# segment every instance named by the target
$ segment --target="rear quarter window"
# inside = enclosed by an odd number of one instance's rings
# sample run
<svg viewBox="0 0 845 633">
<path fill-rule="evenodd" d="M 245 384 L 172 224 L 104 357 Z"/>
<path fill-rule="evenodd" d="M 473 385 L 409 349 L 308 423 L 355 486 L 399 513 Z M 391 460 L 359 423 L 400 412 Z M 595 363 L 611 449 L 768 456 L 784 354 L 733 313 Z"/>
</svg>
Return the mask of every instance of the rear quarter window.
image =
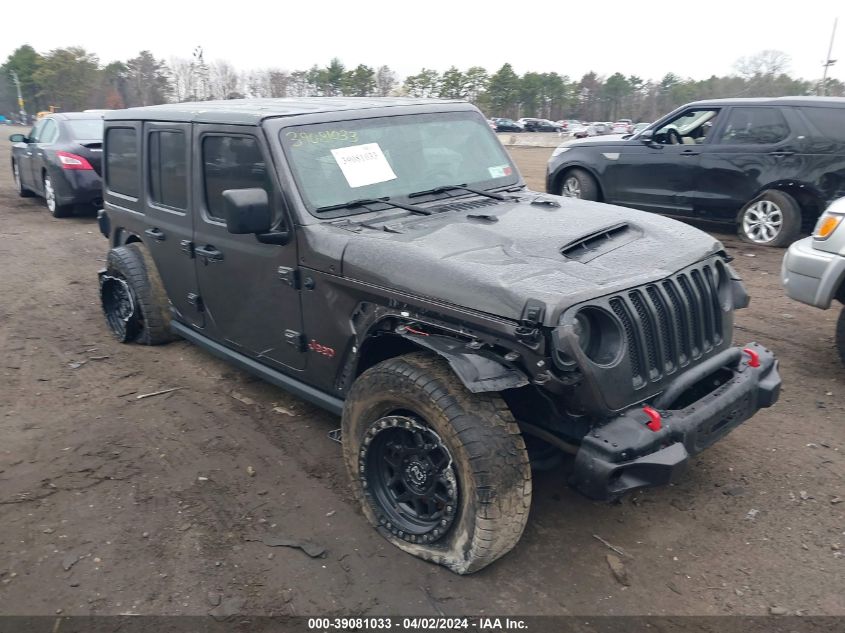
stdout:
<svg viewBox="0 0 845 633">
<path fill-rule="evenodd" d="M 137 134 L 134 128 L 109 128 L 106 135 L 105 166 L 106 182 L 108 190 L 134 198 L 139 198 L 139 191 Z"/>
<path fill-rule="evenodd" d="M 841 143 L 845 143 L 845 108 L 813 107 L 803 107 L 799 109 L 812 126 L 815 134 L 821 137 Z"/>
</svg>

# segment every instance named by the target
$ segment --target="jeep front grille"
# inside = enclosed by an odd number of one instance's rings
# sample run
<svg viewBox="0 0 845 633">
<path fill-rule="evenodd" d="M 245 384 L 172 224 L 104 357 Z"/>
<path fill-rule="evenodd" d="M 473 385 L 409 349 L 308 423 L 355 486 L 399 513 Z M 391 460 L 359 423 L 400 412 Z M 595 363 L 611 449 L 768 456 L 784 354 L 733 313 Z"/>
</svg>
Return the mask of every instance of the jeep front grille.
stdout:
<svg viewBox="0 0 845 633">
<path fill-rule="evenodd" d="M 609 307 L 621 323 L 627 345 L 633 385 L 638 389 L 649 382 L 655 382 L 709 353 L 723 342 L 723 315 L 719 300 L 718 283 L 721 274 L 715 262 L 711 261 L 680 273 L 662 281 L 636 288 L 609 298 Z"/>
</svg>

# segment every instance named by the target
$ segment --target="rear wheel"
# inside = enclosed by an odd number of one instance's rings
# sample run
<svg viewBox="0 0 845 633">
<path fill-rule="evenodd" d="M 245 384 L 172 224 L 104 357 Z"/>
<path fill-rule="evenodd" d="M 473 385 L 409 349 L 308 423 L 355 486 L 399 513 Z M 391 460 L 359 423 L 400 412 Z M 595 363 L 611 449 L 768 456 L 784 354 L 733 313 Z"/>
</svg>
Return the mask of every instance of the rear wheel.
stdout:
<svg viewBox="0 0 845 633">
<path fill-rule="evenodd" d="M 769 190 L 746 205 L 739 214 L 739 223 L 738 232 L 741 239 L 749 243 L 774 247 L 785 247 L 792 243 L 799 235 L 801 227 L 801 211 L 800 207 L 793 197 L 781 191 Z"/>
<path fill-rule="evenodd" d="M 353 487 L 366 517 L 388 541 L 408 553 L 445 566 L 460 575 L 475 572 L 507 553 L 519 540 L 527 519 L 531 496 L 531 472 L 524 441 L 509 409 L 497 394 L 470 394 L 441 358 L 425 353 L 414 353 L 384 361 L 363 373 L 355 382 L 345 402 L 342 420 L 343 454 Z"/>
<path fill-rule="evenodd" d="M 34 194 L 32 192 L 24 187 L 22 183 L 20 171 L 17 161 L 13 161 L 12 164 L 13 176 L 15 185 L 17 192 L 20 197 L 30 197 Z"/>
<path fill-rule="evenodd" d="M 72 205 L 64 205 L 59 203 L 57 199 L 55 189 L 51 178 L 48 174 L 44 174 L 43 179 L 44 198 L 48 209 L 54 218 L 58 218 L 67 217 L 72 211 Z"/>
<path fill-rule="evenodd" d="M 837 322 L 835 339 L 836 341 L 836 345 L 841 361 L 845 366 L 845 307 L 843 307 L 841 311 Z"/>
<path fill-rule="evenodd" d="M 108 326 L 120 342 L 153 345 L 167 343 L 175 338 L 170 329 L 170 319 L 169 303 L 157 270 L 145 247 L 137 242 L 112 249 L 108 252 L 106 273 L 101 277 L 101 302 Z"/>
<path fill-rule="evenodd" d="M 561 195 L 568 197 L 572 197 L 592 201 L 598 200 L 599 194 L 598 186 L 595 180 L 590 174 L 583 170 L 579 169 L 573 169 L 565 174 L 562 183 Z"/>
</svg>

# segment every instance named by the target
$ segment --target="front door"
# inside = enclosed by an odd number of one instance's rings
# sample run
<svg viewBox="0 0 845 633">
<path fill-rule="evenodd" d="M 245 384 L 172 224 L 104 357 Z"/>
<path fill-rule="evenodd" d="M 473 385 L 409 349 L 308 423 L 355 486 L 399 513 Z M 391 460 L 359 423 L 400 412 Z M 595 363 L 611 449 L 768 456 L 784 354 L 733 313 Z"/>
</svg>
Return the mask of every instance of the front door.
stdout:
<svg viewBox="0 0 845 633">
<path fill-rule="evenodd" d="M 282 368 L 304 369 L 306 356 L 303 352 L 300 296 L 292 274 L 297 264 L 295 239 L 284 245 L 260 243 L 254 235 L 230 234 L 226 228 L 222 193 L 228 189 L 265 188 L 273 208 L 276 227 L 291 227 L 284 207 L 267 145 L 261 129 L 249 126 L 196 125 L 194 156 L 199 157 L 194 167 L 194 194 L 199 212 L 195 229 L 194 248 L 200 291 L 205 311 L 208 335 L 227 346 L 267 364 Z"/>
<path fill-rule="evenodd" d="M 20 153 L 19 161 L 19 172 L 22 183 L 32 190 L 41 193 L 43 184 L 41 183 L 40 172 L 36 178 L 35 173 L 36 154 L 38 139 L 47 120 L 42 119 L 35 124 L 29 134 L 26 143 L 24 151 Z"/>
<path fill-rule="evenodd" d="M 694 108 L 682 112 L 656 129 L 649 145 L 634 139 L 621 148 L 609 148 L 604 179 L 607 183 L 607 201 L 644 210 L 683 216 L 692 215 L 696 194 L 696 184 L 701 166 L 701 149 L 707 140 L 707 136 L 718 113 L 717 109 Z"/>
<path fill-rule="evenodd" d="M 167 293 L 180 321 L 200 328 L 204 326 L 204 321 L 194 260 L 192 258 L 192 245 L 196 205 L 192 203 L 190 192 L 191 156 L 191 123 L 145 122 L 143 131 L 144 149 L 142 155 L 146 157 L 144 209 L 147 227 L 144 232 L 144 240 L 157 266 Z"/>
</svg>

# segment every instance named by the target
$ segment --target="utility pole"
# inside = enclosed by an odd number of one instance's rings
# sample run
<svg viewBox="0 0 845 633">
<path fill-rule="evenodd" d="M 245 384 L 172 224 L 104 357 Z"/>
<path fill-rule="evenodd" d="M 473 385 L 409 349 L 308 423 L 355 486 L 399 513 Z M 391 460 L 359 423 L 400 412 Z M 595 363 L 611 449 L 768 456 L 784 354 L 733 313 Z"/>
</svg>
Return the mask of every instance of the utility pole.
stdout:
<svg viewBox="0 0 845 633">
<path fill-rule="evenodd" d="M 821 96 L 825 96 L 827 88 L 826 83 L 827 76 L 829 67 L 836 63 L 837 60 L 831 58 L 838 18 L 835 19 L 827 56 L 825 61 L 823 64 L 824 70 L 820 90 Z"/>
<path fill-rule="evenodd" d="M 22 95 L 20 81 L 16 71 L 12 70 L 10 72 L 12 80 L 15 84 L 17 90 L 18 104 L 19 108 L 19 112 L 21 119 L 22 124 L 26 125 L 27 121 L 27 114 L 25 108 L 25 104 Z"/>
</svg>

